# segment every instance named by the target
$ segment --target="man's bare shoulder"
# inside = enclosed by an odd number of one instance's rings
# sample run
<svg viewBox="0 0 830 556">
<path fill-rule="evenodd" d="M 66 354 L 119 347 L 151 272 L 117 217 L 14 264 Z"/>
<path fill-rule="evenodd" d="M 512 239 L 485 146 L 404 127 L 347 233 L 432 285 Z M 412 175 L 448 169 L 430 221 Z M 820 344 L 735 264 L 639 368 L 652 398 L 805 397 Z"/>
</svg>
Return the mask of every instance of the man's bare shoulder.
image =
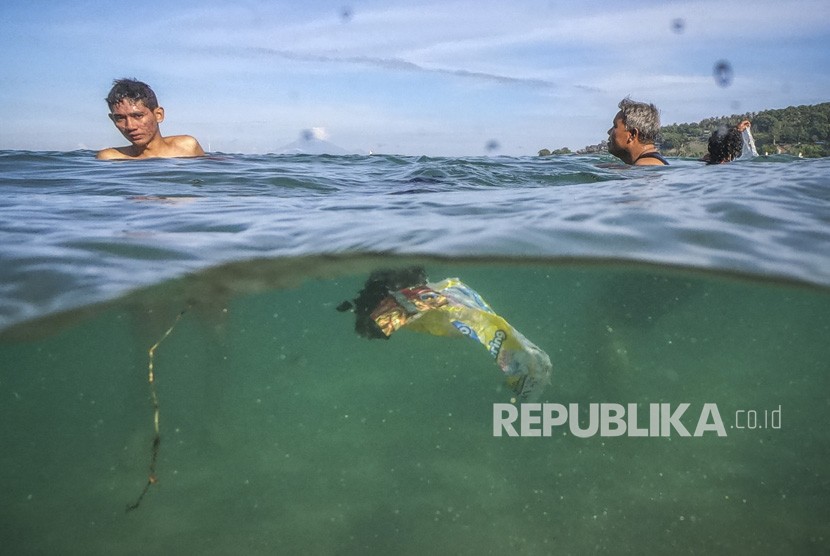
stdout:
<svg viewBox="0 0 830 556">
<path fill-rule="evenodd" d="M 103 160 L 124 159 L 135 158 L 131 155 L 127 152 L 128 147 L 113 147 L 111 148 L 103 149 L 96 154 L 96 159 Z"/>
<path fill-rule="evenodd" d="M 195 157 L 204 156 L 205 153 L 198 141 L 194 137 L 187 135 L 164 137 L 161 144 L 149 149 L 145 149 L 138 153 L 133 152 L 133 147 L 116 147 L 104 149 L 97 153 L 96 158 L 100 160 L 138 159 L 157 158 L 174 158 Z"/>
<path fill-rule="evenodd" d="M 189 135 L 178 135 L 165 138 L 167 145 L 171 152 L 170 156 L 181 157 L 187 157 L 204 156 L 205 152 L 197 140 L 193 137 Z"/>
</svg>

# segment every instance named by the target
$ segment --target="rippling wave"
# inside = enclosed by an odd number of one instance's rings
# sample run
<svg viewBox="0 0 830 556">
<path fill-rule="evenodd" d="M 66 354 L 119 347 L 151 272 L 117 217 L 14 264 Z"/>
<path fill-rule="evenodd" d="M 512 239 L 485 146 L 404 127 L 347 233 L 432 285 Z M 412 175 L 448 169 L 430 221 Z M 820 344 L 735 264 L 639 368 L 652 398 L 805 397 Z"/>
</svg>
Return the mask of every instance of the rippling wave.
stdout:
<svg viewBox="0 0 830 556">
<path fill-rule="evenodd" d="M 830 286 L 830 159 L 803 160 L 778 156 L 714 167 L 690 160 L 674 160 L 669 168 L 627 168 L 613 165 L 613 159 L 598 156 L 437 158 L 392 156 L 216 155 L 202 159 L 156 160 L 122 163 L 96 161 L 90 152 L 0 152 L 0 227 L 4 240 L 0 255 L 0 327 L 54 311 L 106 299 L 129 290 L 218 264 L 257 258 L 384 253 L 459 258 L 463 257 L 608 260 L 678 266 Z"/>
</svg>

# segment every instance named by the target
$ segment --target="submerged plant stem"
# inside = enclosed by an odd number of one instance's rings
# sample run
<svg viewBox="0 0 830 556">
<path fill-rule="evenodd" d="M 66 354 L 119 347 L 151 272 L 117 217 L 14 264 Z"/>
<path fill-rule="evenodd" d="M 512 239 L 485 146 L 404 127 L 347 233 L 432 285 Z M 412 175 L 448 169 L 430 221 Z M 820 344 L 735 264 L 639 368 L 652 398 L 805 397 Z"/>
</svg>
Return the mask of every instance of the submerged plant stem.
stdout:
<svg viewBox="0 0 830 556">
<path fill-rule="evenodd" d="M 148 480 L 136 501 L 132 504 L 127 505 L 127 512 L 137 509 L 151 486 L 157 482 L 156 467 L 161 439 L 160 435 L 159 420 L 159 403 L 155 381 L 154 364 L 154 358 L 155 352 L 160 345 L 172 332 L 174 328 L 186 311 L 182 310 L 176 317 L 173 323 L 164 333 L 155 344 L 150 347 L 148 351 L 149 358 L 148 371 L 148 381 L 150 386 L 151 398 L 153 409 L 153 416 L 154 436 L 151 451 L 151 458 L 149 468 Z"/>
</svg>

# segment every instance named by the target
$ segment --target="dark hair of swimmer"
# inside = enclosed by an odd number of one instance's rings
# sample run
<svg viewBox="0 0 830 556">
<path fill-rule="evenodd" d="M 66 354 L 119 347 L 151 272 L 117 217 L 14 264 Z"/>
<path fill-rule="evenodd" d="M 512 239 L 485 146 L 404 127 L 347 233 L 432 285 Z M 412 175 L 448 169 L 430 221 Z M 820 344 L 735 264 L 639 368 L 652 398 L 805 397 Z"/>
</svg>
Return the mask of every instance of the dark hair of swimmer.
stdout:
<svg viewBox="0 0 830 556">
<path fill-rule="evenodd" d="M 708 164 L 719 164 L 733 161 L 741 155 L 743 144 L 741 132 L 734 128 L 727 129 L 729 130 L 720 129 L 713 132 L 709 139 L 708 145 L 709 159 Z"/>
<path fill-rule="evenodd" d="M 114 81 L 114 84 L 105 100 L 111 109 L 126 98 L 135 102 L 140 101 L 150 110 L 155 110 L 158 106 L 157 97 L 153 91 L 147 84 L 135 79 L 123 78 Z"/>
</svg>

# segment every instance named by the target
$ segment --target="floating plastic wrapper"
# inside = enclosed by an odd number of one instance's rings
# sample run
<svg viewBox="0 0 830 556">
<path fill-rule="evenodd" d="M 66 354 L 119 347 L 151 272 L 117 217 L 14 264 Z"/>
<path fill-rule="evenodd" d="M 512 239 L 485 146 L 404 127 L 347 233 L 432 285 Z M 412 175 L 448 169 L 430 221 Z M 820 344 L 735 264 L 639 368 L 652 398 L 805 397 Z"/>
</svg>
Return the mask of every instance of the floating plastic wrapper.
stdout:
<svg viewBox="0 0 830 556">
<path fill-rule="evenodd" d="M 419 266 L 402 270 L 382 270 L 373 272 L 354 304 L 346 302 L 337 308 L 341 311 L 354 309 L 357 316 L 355 330 L 364 337 L 388 339 L 395 331 L 404 328 L 439 336 L 467 337 L 480 343 L 487 349 L 506 376 L 507 384 L 522 401 L 536 399 L 550 379 L 552 365 L 549 356 L 514 328 L 503 318 L 495 313 L 477 292 L 456 278 L 448 278 L 436 283 L 427 283 L 424 271 Z"/>
<path fill-rule="evenodd" d="M 754 139 L 751 132 L 750 127 L 746 127 L 741 131 L 742 137 L 742 152 L 739 158 L 750 158 L 757 157 L 758 153 L 755 144 Z"/>
</svg>

